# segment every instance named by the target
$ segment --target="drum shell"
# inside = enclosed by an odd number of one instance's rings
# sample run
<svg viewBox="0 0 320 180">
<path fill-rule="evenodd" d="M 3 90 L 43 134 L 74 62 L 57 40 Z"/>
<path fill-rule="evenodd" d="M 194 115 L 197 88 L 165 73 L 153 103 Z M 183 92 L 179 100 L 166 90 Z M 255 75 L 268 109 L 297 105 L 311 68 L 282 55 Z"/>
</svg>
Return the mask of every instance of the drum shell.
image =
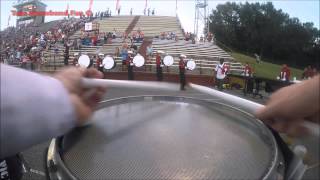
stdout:
<svg viewBox="0 0 320 180">
<path fill-rule="evenodd" d="M 180 102 L 188 101 L 189 102 L 199 102 L 200 100 L 189 98 L 181 97 L 159 96 L 147 96 L 139 97 L 141 96 L 137 97 L 125 98 L 120 98 L 115 100 L 109 101 L 104 102 L 100 104 L 100 108 L 102 108 L 125 103 L 137 101 L 154 99 L 167 101 Z M 275 153 L 274 158 L 272 162 L 272 164 L 265 175 L 262 179 L 276 179 L 284 175 L 283 158 L 281 153 L 279 150 L 277 145 L 275 143 Z M 59 166 L 61 170 L 60 175 L 65 174 L 68 178 L 72 177 L 74 178 L 78 175 L 74 174 L 74 175 L 67 169 L 65 165 L 61 159 L 60 154 L 57 153 L 61 151 L 61 146 L 60 146 L 63 140 L 63 138 L 58 138 L 60 139 L 55 139 L 52 141 L 51 148 L 53 153 L 51 153 L 51 158 L 52 156 L 51 161 L 56 161 L 56 166 Z M 52 177 L 57 173 L 52 173 Z M 208 103 L 202 100 L 200 101 L 203 102 Z M 274 138 L 270 138 L 273 139 L 274 141 Z M 208 102 L 211 103 L 213 102 Z M 50 147 L 49 150 L 50 152 Z M 49 159 L 48 162 L 50 161 Z"/>
</svg>

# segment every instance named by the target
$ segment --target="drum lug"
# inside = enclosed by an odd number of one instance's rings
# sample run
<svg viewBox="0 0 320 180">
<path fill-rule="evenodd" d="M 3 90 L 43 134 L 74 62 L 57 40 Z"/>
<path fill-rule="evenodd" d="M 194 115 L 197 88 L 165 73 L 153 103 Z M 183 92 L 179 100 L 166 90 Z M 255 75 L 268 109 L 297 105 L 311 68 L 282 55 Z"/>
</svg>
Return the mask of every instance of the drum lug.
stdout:
<svg viewBox="0 0 320 180">
<path fill-rule="evenodd" d="M 52 171 L 54 173 L 56 173 L 58 170 L 57 166 L 54 162 L 53 160 L 49 160 L 49 163 L 48 164 L 51 172 Z"/>
</svg>

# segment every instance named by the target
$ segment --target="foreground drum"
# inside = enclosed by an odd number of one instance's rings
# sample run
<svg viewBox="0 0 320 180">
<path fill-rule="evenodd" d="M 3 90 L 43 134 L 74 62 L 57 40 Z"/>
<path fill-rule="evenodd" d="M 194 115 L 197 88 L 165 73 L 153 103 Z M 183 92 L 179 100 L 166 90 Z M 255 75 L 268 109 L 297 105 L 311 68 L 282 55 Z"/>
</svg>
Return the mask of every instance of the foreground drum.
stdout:
<svg viewBox="0 0 320 180">
<path fill-rule="evenodd" d="M 76 129 L 62 137 L 52 141 L 49 148 L 47 162 L 50 178 L 71 179 L 275 179 L 282 177 L 284 169 L 282 168 L 283 158 L 272 133 L 259 121 L 255 119 L 250 115 L 226 105 L 220 103 L 180 97 L 154 96 L 123 98 L 102 102 L 99 109 L 95 113 L 90 123 L 83 127 Z"/>
</svg>

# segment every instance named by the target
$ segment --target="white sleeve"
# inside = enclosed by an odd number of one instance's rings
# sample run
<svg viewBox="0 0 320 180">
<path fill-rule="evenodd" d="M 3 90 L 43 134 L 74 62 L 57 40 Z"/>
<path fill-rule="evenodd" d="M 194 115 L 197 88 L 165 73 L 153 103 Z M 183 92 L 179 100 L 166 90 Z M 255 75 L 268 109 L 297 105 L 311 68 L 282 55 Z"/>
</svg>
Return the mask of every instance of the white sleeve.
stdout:
<svg viewBox="0 0 320 180">
<path fill-rule="evenodd" d="M 1 102 L 0 145 L 0 158 L 12 155 L 24 150 L 29 147 L 65 133 L 76 125 L 75 112 L 68 95 L 62 83 L 56 79 L 1 64 Z"/>
</svg>

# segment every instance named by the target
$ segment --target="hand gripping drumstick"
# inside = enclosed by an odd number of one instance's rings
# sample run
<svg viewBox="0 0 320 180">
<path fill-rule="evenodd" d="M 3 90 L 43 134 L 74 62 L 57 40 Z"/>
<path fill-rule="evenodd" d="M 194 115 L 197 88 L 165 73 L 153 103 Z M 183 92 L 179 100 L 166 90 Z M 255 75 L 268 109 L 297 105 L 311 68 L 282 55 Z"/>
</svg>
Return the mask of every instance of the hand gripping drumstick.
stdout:
<svg viewBox="0 0 320 180">
<path fill-rule="evenodd" d="M 190 87 L 200 92 L 219 98 L 236 107 L 240 107 L 247 112 L 253 114 L 259 109 L 264 107 L 264 105 L 251 101 L 232 95 L 215 90 L 207 87 L 190 83 L 189 82 Z M 306 128 L 307 128 L 310 134 L 311 135 L 315 137 L 320 137 L 320 129 L 319 125 L 311 122 L 305 121 L 302 125 Z"/>
</svg>

